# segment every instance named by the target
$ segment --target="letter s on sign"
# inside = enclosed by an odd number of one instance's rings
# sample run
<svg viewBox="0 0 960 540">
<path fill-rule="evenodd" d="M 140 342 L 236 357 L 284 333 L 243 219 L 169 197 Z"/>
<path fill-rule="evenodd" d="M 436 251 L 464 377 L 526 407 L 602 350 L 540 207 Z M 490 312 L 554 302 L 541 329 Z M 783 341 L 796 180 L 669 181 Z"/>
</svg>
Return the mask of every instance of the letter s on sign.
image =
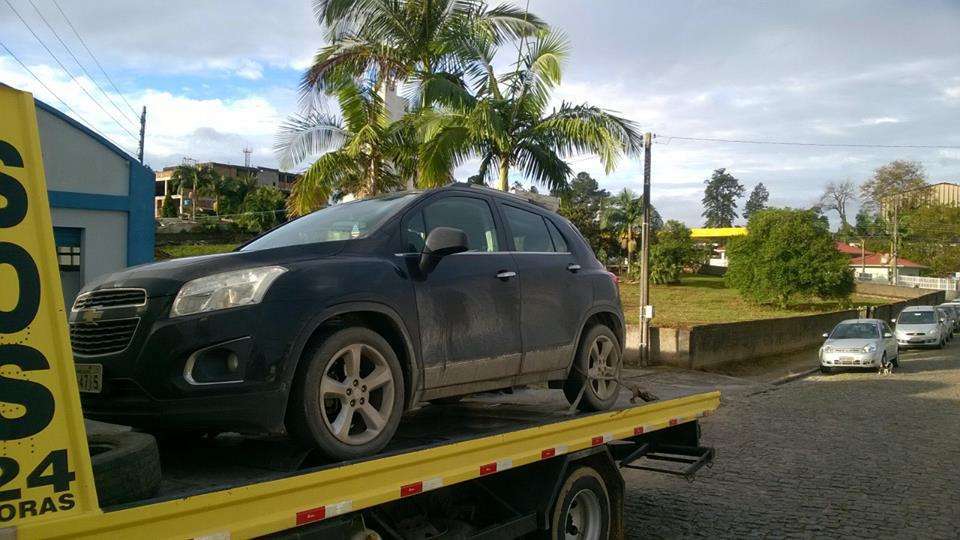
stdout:
<svg viewBox="0 0 960 540">
<path fill-rule="evenodd" d="M 8 378 L 0 375 L 0 394 L 5 402 L 25 406 L 27 413 L 17 418 L 8 418 L 0 415 L 0 441 L 19 439 L 32 436 L 44 430 L 53 419 L 55 408 L 54 396 L 44 385 L 28 380 Z M 18 366 L 22 371 L 49 370 L 49 364 L 43 354 L 30 347 L 14 344 L 0 345 L 0 367 L 8 365 Z"/>
</svg>

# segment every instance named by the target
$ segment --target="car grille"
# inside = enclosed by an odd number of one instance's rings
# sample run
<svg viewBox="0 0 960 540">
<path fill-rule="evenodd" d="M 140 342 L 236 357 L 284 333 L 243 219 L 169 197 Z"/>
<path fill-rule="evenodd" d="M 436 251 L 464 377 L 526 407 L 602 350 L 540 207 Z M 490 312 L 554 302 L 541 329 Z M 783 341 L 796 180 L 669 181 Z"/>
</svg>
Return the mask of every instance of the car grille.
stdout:
<svg viewBox="0 0 960 540">
<path fill-rule="evenodd" d="M 911 333 L 909 332 L 905 334 L 908 336 L 922 336 L 926 334 L 923 332 L 917 332 Z"/>
<path fill-rule="evenodd" d="M 142 289 L 106 289 L 94 291 L 80 295 L 76 300 L 73 306 L 73 311 L 92 308 L 107 308 L 144 305 L 146 302 L 146 292 Z"/>
<path fill-rule="evenodd" d="M 128 347 L 134 335 L 140 319 L 134 318 L 108 320 L 93 322 L 75 322 L 70 324 L 70 334 L 73 351 L 76 355 L 91 356 L 104 355 L 122 351 Z"/>
</svg>

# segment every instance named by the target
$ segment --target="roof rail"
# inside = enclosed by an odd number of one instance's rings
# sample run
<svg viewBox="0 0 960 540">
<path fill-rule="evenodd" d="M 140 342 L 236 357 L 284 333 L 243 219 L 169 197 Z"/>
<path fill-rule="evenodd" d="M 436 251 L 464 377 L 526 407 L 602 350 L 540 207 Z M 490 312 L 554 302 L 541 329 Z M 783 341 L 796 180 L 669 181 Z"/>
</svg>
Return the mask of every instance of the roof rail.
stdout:
<svg viewBox="0 0 960 540">
<path fill-rule="evenodd" d="M 546 201 L 539 199 L 533 195 L 540 195 L 531 193 L 527 196 L 520 194 L 507 191 L 503 191 L 484 184 L 478 184 L 467 182 L 454 182 L 452 185 L 474 189 L 478 189 L 490 191 L 499 195 L 512 197 L 521 201 L 529 203 L 555 213 L 557 209 Z M 544 195 L 541 197 L 548 197 Z"/>
</svg>

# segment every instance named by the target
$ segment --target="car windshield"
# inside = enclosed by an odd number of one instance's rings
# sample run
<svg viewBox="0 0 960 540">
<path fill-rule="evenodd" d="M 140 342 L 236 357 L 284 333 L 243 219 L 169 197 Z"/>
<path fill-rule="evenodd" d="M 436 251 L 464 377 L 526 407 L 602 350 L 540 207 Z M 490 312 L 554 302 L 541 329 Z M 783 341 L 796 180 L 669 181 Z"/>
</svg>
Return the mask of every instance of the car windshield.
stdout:
<svg viewBox="0 0 960 540">
<path fill-rule="evenodd" d="M 403 193 L 383 197 L 340 204 L 328 207 L 302 217 L 275 229 L 254 240 L 239 250 L 241 251 L 253 251 L 288 246 L 355 239 L 364 237 L 383 221 L 412 200 L 418 194 L 414 193 Z"/>
<path fill-rule="evenodd" d="M 933 324 L 935 321 L 934 311 L 910 311 L 908 312 L 901 312 L 898 319 L 898 324 Z"/>
<path fill-rule="evenodd" d="M 873 339 L 879 337 L 878 328 L 875 323 L 849 323 L 836 326 L 830 336 L 830 339 Z"/>
</svg>

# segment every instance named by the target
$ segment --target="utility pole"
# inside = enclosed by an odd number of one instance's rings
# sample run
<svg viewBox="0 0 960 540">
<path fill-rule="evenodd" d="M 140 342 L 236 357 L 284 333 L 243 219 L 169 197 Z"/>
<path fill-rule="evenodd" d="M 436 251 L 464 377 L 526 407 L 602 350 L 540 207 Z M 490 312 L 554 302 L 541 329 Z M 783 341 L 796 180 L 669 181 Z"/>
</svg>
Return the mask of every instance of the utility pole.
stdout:
<svg viewBox="0 0 960 540">
<path fill-rule="evenodd" d="M 138 151 L 138 159 L 141 164 L 145 163 L 144 162 L 144 144 L 145 134 L 146 112 L 146 106 L 144 105 L 142 109 L 140 120 L 139 144 Z"/>
<path fill-rule="evenodd" d="M 896 196 L 894 203 L 893 222 L 893 228 L 892 241 L 893 241 L 891 257 L 891 271 L 890 269 L 891 282 L 894 286 L 898 285 L 898 267 L 899 245 L 899 217 L 900 197 Z"/>
<path fill-rule="evenodd" d="M 641 326 L 640 349 L 641 365 L 647 365 L 650 359 L 650 319 L 652 315 L 652 310 L 649 306 L 649 263 L 650 229 L 651 214 L 650 209 L 651 150 L 653 134 L 648 132 L 643 135 L 644 157 L 644 178 L 642 199 L 643 203 L 643 218 L 641 234 L 641 276 L 640 321 Z"/>
</svg>

